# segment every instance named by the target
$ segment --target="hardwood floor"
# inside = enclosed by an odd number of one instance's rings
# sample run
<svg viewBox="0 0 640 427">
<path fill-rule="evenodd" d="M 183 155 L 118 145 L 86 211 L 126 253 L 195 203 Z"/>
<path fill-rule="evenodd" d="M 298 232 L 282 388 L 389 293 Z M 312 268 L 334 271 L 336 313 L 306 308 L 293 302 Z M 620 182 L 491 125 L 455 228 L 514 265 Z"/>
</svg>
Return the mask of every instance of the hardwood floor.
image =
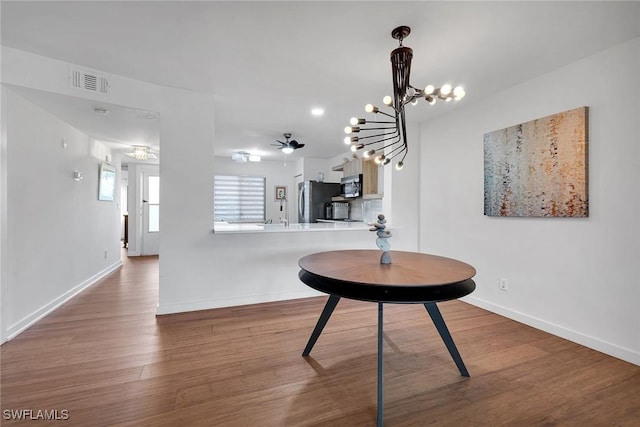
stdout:
<svg viewBox="0 0 640 427">
<path fill-rule="evenodd" d="M 126 258 L 124 266 L 0 348 L 2 425 L 133 426 L 372 426 L 376 420 L 376 304 L 342 299 L 308 359 L 300 356 L 327 297 L 321 297 L 156 317 L 158 258 Z M 385 305 L 385 426 L 640 426 L 640 368 L 458 301 L 438 304 L 472 377 L 461 377 L 422 306 Z M 59 416 L 69 415 L 67 421 L 7 421 L 8 410 L 32 409 L 31 417 L 38 416 L 38 410 L 57 411 Z"/>
</svg>

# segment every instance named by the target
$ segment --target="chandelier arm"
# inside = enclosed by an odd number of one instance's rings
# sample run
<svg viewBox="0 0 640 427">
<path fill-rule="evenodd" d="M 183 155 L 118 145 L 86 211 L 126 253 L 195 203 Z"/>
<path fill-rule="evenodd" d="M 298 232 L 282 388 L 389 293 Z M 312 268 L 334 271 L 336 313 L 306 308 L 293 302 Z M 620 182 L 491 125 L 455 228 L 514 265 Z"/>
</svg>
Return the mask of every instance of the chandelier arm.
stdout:
<svg viewBox="0 0 640 427">
<path fill-rule="evenodd" d="M 398 135 L 398 138 L 396 141 L 393 142 L 382 147 L 376 149 L 376 151 L 380 150 L 384 150 L 385 149 L 401 142 Z M 380 142 L 379 140 L 378 142 Z"/>
<path fill-rule="evenodd" d="M 377 130 L 381 130 L 396 129 L 396 126 L 394 125 L 395 126 L 383 127 L 365 128 L 363 127 L 359 129 L 360 132 L 363 131 Z"/>
<path fill-rule="evenodd" d="M 381 143 L 381 142 L 393 139 L 398 139 L 398 141 L 394 142 L 392 145 L 400 141 L 399 139 L 399 135 L 395 135 L 390 137 L 374 141 L 364 144 L 363 143 L 364 147 L 379 143 Z M 387 147 L 383 147 L 381 148 L 385 148 Z"/>
<path fill-rule="evenodd" d="M 388 135 L 393 135 L 398 134 L 398 131 L 395 127 L 393 132 L 380 133 L 380 134 L 364 136 L 362 137 L 358 137 L 358 141 L 363 139 L 367 139 L 377 137 Z"/>
<path fill-rule="evenodd" d="M 377 113 L 373 113 L 376 114 L 378 114 L 379 113 L 391 118 L 394 118 L 395 120 L 395 116 L 387 113 L 383 111 L 379 110 L 378 109 Z M 395 109 L 394 110 L 395 112 Z"/>
<path fill-rule="evenodd" d="M 408 152 L 408 148 L 406 144 L 401 145 L 403 146 L 397 147 L 388 154 L 392 157 L 387 157 L 391 160 L 399 155 L 404 152 L 406 157 L 406 153 Z M 393 154 L 394 150 L 395 151 L 399 149 L 402 149 L 397 153 Z M 402 160 L 404 160 L 404 156 L 403 158 Z"/>
</svg>

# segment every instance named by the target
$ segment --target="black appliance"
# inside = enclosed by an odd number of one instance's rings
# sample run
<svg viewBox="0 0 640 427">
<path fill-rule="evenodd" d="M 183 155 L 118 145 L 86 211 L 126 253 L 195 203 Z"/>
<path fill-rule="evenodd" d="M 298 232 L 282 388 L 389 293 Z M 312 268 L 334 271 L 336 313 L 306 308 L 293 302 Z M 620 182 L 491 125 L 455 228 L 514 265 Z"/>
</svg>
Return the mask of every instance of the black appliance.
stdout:
<svg viewBox="0 0 640 427">
<path fill-rule="evenodd" d="M 341 184 L 340 195 L 345 198 L 356 198 L 362 196 L 362 174 L 341 178 Z"/>
</svg>

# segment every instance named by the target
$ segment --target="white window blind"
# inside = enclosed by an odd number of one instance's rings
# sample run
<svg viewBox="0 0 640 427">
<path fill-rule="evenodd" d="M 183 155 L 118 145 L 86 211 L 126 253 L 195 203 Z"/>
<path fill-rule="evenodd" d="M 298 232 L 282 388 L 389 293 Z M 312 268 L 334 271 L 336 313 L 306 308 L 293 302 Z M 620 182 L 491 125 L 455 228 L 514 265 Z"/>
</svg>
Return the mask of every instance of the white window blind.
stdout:
<svg viewBox="0 0 640 427">
<path fill-rule="evenodd" d="M 265 177 L 253 176 L 232 176 L 216 175 L 214 179 L 214 221 L 241 222 L 265 222 L 265 195 L 266 181 Z"/>
</svg>

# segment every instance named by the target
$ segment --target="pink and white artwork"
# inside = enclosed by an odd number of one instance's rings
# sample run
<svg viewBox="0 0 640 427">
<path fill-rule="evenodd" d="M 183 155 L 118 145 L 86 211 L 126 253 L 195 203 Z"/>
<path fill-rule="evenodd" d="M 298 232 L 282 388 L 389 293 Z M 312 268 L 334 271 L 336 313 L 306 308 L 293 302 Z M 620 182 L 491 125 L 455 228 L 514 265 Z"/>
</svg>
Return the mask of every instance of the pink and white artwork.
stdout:
<svg viewBox="0 0 640 427">
<path fill-rule="evenodd" d="M 552 115 L 485 134 L 484 139 L 484 214 L 490 216 L 535 217 L 588 217 L 588 107 L 581 107 L 572 110 Z"/>
</svg>

